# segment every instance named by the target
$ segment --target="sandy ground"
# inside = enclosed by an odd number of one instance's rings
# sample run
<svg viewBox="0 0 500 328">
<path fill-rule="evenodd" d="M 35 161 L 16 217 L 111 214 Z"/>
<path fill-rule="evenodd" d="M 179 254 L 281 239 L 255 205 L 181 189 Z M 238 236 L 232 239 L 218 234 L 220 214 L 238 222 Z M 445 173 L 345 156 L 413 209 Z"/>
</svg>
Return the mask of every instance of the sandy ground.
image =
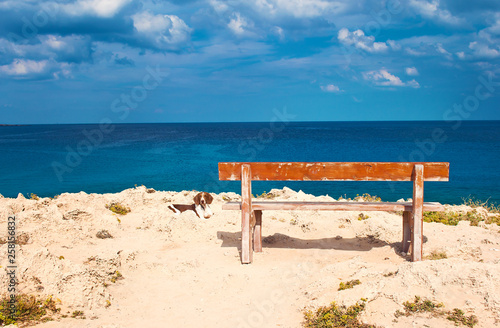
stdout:
<svg viewBox="0 0 500 328">
<path fill-rule="evenodd" d="M 385 327 L 454 327 L 453 323 L 443 318 L 433 318 L 426 315 L 395 318 L 394 311 L 403 309 L 402 304 L 418 295 L 444 304 L 446 309 L 461 308 L 468 314 L 475 314 L 479 319 L 478 327 L 500 327 L 500 233 L 497 225 L 469 226 L 468 221 L 452 227 L 430 222 L 424 224 L 424 257 L 434 251 L 445 251 L 449 258 L 411 263 L 408 256 L 401 253 L 402 217 L 396 213 L 366 212 L 367 220 L 358 220 L 359 212 L 266 211 L 263 216 L 264 251 L 254 255 L 254 264 L 240 265 L 240 215 L 238 211 L 221 211 L 224 200 L 237 200 L 239 196 L 233 193 L 214 194 L 214 216 L 208 220 L 199 219 L 192 211 L 177 216 L 166 207 L 172 203 L 192 203 L 195 192 L 150 192 L 143 186 L 114 194 L 62 194 L 56 199 L 28 200 L 21 196 L 16 199 L 0 198 L 0 237 L 7 237 L 7 216 L 15 214 L 17 221 L 17 235 L 24 234 L 25 244 L 17 247 L 17 291 L 42 296 L 52 295 L 59 300 L 63 315 L 78 310 L 84 311 L 86 319 L 58 318 L 54 321 L 36 325 L 41 328 L 68 327 L 301 327 L 304 309 L 327 305 L 332 301 L 349 306 L 364 298 L 369 299 L 361 321 Z M 286 189 L 272 191 L 281 200 L 334 200 L 328 196 L 316 197 Z M 2 284 L 1 295 L 7 295 L 7 243 L 0 246 L 0 280 Z M 131 208 L 131 213 L 122 216 L 112 213 L 104 205 L 117 201 Z M 338 291 L 339 282 L 358 279 L 362 283 L 352 289 Z M 114 238 L 100 239 L 95 236 L 102 228 L 108 231 Z M 118 270 L 124 278 L 110 282 Z M 463 206 L 455 206 L 453 210 L 468 210 Z"/>
</svg>

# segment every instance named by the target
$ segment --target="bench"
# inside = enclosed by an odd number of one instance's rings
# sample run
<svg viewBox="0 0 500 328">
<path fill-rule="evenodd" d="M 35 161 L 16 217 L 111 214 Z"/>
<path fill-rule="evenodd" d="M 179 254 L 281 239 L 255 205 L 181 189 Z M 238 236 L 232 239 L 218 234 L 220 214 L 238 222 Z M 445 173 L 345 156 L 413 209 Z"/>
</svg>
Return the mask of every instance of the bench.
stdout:
<svg viewBox="0 0 500 328">
<path fill-rule="evenodd" d="M 444 211 L 444 206 L 439 203 L 423 202 L 423 181 L 449 181 L 449 163 L 437 162 L 317 162 L 313 163 L 301 162 L 254 162 L 250 163 L 222 162 L 219 166 L 219 180 L 241 181 L 241 202 L 230 202 L 223 204 L 222 210 L 241 210 L 242 218 L 242 232 L 241 263 L 251 263 L 253 259 L 253 251 L 262 253 L 262 210 L 331 210 L 354 211 L 403 211 L 402 251 L 406 253 L 411 249 L 411 261 L 422 261 L 423 233 L 423 211 Z M 413 195 L 412 202 L 296 202 L 252 201 L 251 180 L 258 181 L 408 181 L 413 181 Z"/>
</svg>

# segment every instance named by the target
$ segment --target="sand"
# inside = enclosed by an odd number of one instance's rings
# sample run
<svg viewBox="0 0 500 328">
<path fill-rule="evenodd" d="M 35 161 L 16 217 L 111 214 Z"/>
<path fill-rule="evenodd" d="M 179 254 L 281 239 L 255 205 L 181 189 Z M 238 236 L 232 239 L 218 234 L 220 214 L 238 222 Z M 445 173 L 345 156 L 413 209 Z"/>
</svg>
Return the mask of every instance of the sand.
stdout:
<svg viewBox="0 0 500 328">
<path fill-rule="evenodd" d="M 96 327 L 105 328 L 130 327 L 301 327 L 304 309 L 313 309 L 333 301 L 348 307 L 363 298 L 368 299 L 366 308 L 360 317 L 362 321 L 384 327 L 454 327 L 451 321 L 426 315 L 396 318 L 393 313 L 404 308 L 402 304 L 417 295 L 444 304 L 446 309 L 461 308 L 467 315 L 474 314 L 480 319 L 477 327 L 500 327 L 500 235 L 498 226 L 482 224 L 477 228 L 462 221 L 458 226 L 424 223 L 424 257 L 435 251 L 444 251 L 449 258 L 411 263 L 407 255 L 401 253 L 402 217 L 396 213 L 380 212 L 366 212 L 367 220 L 358 220 L 359 212 L 299 211 L 265 211 L 263 217 L 264 250 L 255 254 L 252 265 L 240 264 L 240 213 L 236 211 L 221 211 L 225 199 L 238 200 L 240 195 L 232 193 L 214 194 L 213 217 L 208 220 L 198 219 L 193 211 L 176 215 L 166 208 L 171 203 L 191 203 L 196 191 L 160 192 L 142 186 L 113 194 L 63 194 L 54 199 L 0 198 L 0 240 L 7 237 L 7 219 L 9 215 L 16 215 L 18 237 L 22 234 L 23 245 L 17 245 L 17 291 L 57 299 L 62 314 L 70 315 L 76 310 L 83 311 L 86 319 L 56 317 L 55 321 L 37 324 L 36 327 Z M 272 191 L 277 200 L 335 200 L 327 196 L 316 197 L 285 188 Z M 7 296 L 7 258 L 2 255 L 0 262 L 1 295 Z M 113 202 L 120 202 L 132 210 L 126 215 L 114 214 L 104 206 Z M 339 283 L 359 278 L 361 284 L 351 289 L 338 291 Z M 98 239 L 95 235 L 105 228 L 113 238 Z M 448 210 L 467 211 L 465 206 L 450 206 Z M 1 254 L 6 254 L 8 245 L 0 245 Z M 117 280 L 116 270 L 123 276 Z"/>
</svg>

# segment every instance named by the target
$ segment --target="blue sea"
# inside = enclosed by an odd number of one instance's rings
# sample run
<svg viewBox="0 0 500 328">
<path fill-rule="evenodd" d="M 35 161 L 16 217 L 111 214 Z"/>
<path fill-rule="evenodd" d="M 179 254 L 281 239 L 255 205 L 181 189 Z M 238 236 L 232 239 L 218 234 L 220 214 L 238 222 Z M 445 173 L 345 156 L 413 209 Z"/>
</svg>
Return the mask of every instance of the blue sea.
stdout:
<svg viewBox="0 0 500 328">
<path fill-rule="evenodd" d="M 425 200 L 454 204 L 460 203 L 465 196 L 500 203 L 500 121 L 424 122 L 276 122 L 265 123 L 131 124 L 100 125 L 96 124 L 64 125 L 0 126 L 0 194 L 6 197 L 15 197 L 20 193 L 26 195 L 34 193 L 40 196 L 52 196 L 65 192 L 107 193 L 116 192 L 139 185 L 166 191 L 199 190 L 211 192 L 240 191 L 240 182 L 218 181 L 218 162 L 227 161 L 435 161 L 450 162 L 450 182 L 425 182 Z M 253 182 L 253 193 L 257 194 L 285 186 L 311 194 L 350 197 L 365 193 L 379 196 L 387 202 L 412 197 L 412 182 Z"/>
</svg>

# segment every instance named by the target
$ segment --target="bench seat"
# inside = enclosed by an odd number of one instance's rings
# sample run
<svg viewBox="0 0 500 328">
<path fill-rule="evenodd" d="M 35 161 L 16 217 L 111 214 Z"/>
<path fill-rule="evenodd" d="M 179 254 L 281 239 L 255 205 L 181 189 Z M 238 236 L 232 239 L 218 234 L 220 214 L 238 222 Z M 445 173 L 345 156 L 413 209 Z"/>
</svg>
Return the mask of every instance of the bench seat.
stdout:
<svg viewBox="0 0 500 328">
<path fill-rule="evenodd" d="M 402 211 L 402 251 L 406 253 L 411 250 L 411 261 L 422 261 L 423 249 L 423 211 L 445 211 L 444 206 L 439 203 L 424 202 L 424 181 L 449 181 L 449 163 L 439 162 L 251 162 L 225 162 L 219 164 L 219 179 L 226 181 L 241 181 L 241 202 L 230 202 L 223 205 L 222 210 L 241 210 L 242 236 L 241 263 L 251 263 L 253 258 L 253 251 L 262 252 L 262 210 L 330 210 L 353 211 Z M 413 196 L 411 202 L 355 202 L 347 201 L 325 202 L 283 201 L 261 201 L 252 199 L 251 181 L 413 181 Z"/>
<path fill-rule="evenodd" d="M 284 201 L 252 201 L 252 210 L 325 210 L 348 211 L 412 211 L 413 203 L 409 202 L 351 202 L 347 201 L 325 202 Z M 423 202 L 423 211 L 444 211 L 445 209 L 443 205 L 436 202 Z M 241 202 L 229 202 L 222 205 L 222 210 L 242 210 Z"/>
</svg>

